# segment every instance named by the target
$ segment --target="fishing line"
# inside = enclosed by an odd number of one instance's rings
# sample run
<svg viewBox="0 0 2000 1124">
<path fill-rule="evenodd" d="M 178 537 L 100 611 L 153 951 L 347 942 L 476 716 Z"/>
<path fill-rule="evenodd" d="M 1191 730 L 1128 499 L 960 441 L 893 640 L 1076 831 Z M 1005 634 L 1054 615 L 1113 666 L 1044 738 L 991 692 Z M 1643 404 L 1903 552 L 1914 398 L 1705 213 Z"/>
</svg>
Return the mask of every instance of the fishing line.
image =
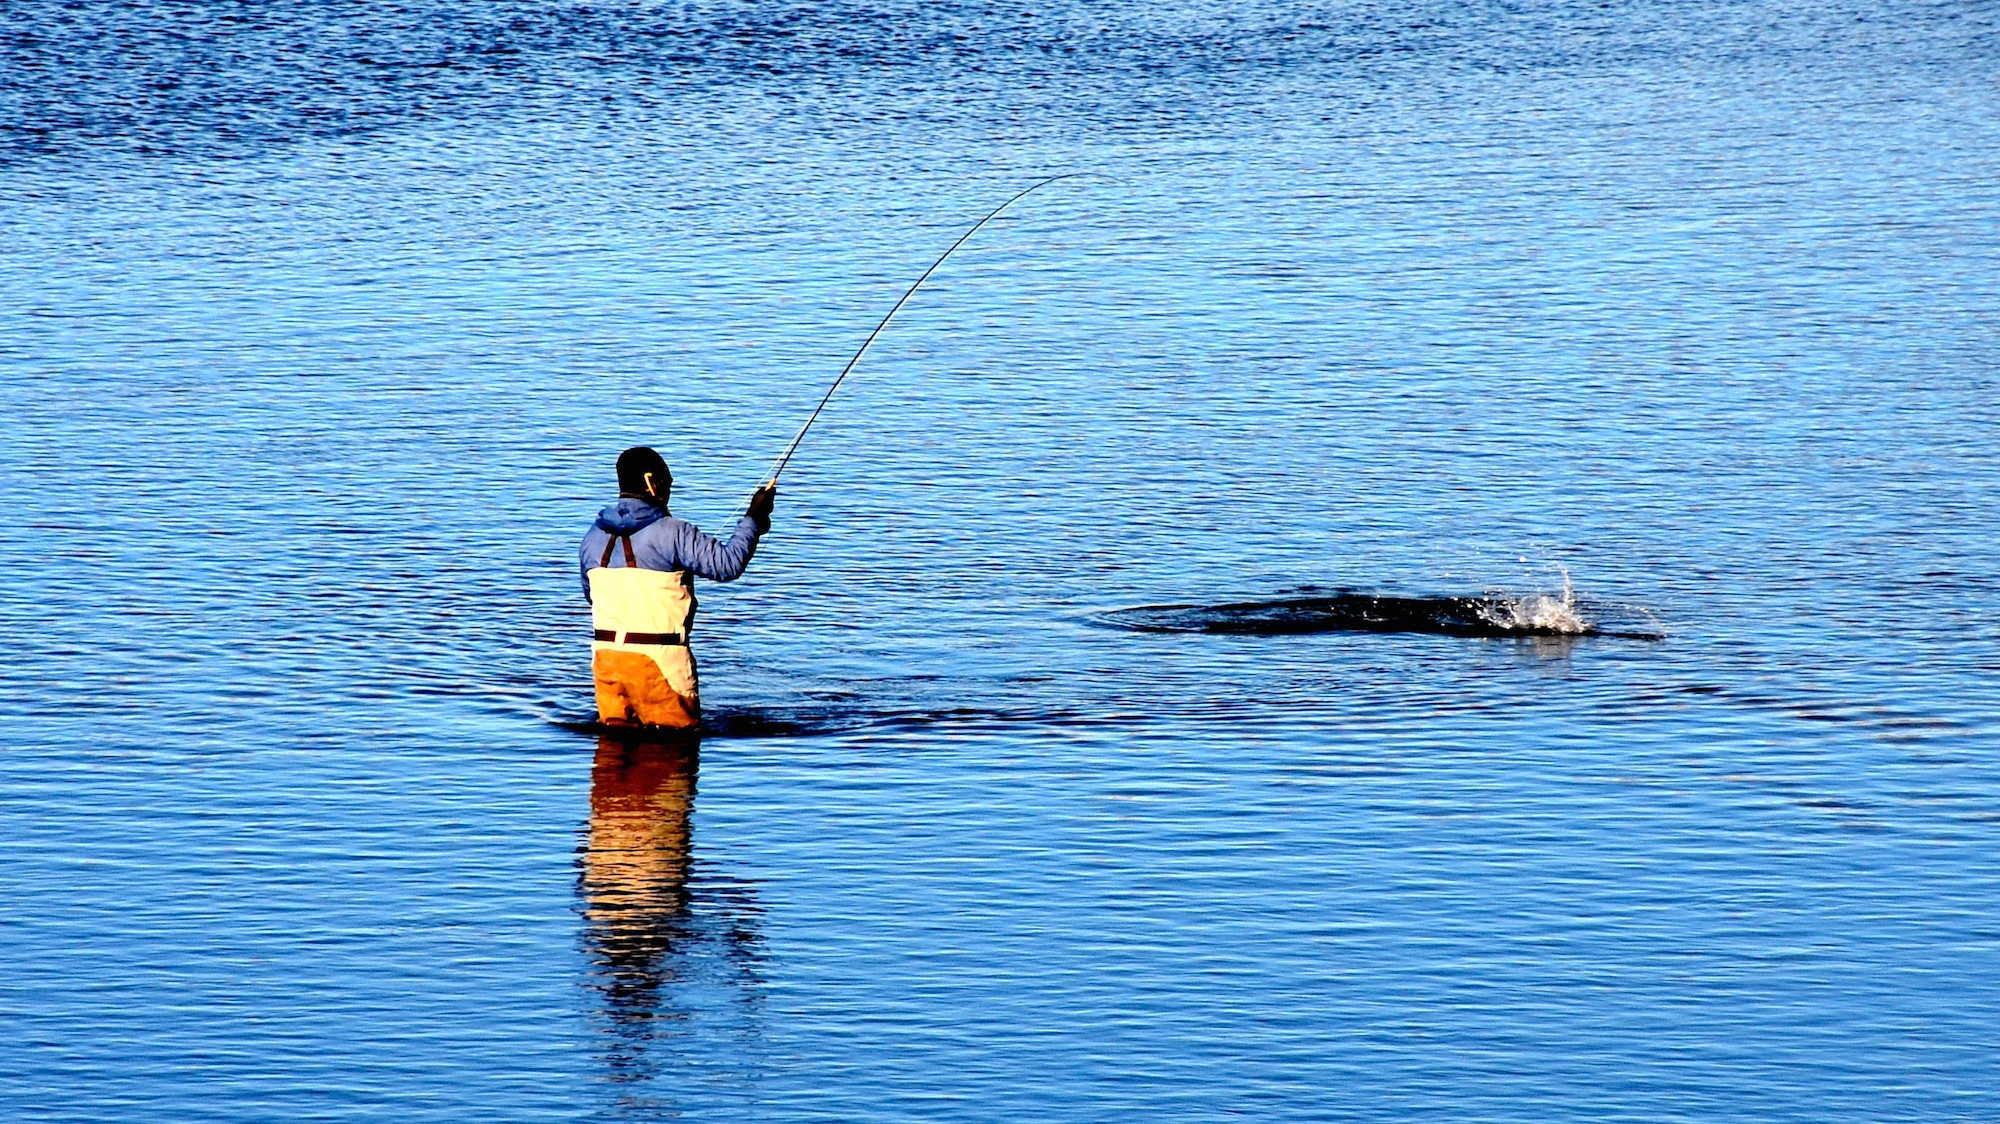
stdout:
<svg viewBox="0 0 2000 1124">
<path fill-rule="evenodd" d="M 840 385 L 893 317 L 935 270 L 974 234 L 1018 200 L 1048 184 L 1066 179 L 1101 175 L 1092 171 L 1056 175 L 1044 179 L 1021 191 L 998 206 L 966 231 L 930 265 L 889 310 L 846 364 L 785 451 L 776 461 L 767 479 L 766 486 L 774 486 L 805 435 Z"/>
</svg>

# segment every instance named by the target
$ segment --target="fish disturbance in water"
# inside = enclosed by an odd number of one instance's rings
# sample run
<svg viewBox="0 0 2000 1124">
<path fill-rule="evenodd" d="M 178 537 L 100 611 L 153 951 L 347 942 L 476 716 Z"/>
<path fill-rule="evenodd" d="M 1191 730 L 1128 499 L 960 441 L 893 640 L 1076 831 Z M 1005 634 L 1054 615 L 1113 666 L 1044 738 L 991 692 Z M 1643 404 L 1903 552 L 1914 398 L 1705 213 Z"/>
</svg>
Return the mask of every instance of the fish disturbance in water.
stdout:
<svg viewBox="0 0 2000 1124">
<path fill-rule="evenodd" d="M 1389 596 L 1343 590 L 1327 595 L 1209 605 L 1166 605 L 1134 607 L 1105 613 L 1096 618 L 1102 624 L 1134 631 L 1266 635 L 1289 635 L 1335 631 L 1407 632 L 1476 637 L 1603 636 L 1658 640 L 1664 634 L 1655 626 L 1615 618 L 1622 606 L 1581 605 L 1569 589 L 1560 594 L 1427 596 Z"/>
</svg>

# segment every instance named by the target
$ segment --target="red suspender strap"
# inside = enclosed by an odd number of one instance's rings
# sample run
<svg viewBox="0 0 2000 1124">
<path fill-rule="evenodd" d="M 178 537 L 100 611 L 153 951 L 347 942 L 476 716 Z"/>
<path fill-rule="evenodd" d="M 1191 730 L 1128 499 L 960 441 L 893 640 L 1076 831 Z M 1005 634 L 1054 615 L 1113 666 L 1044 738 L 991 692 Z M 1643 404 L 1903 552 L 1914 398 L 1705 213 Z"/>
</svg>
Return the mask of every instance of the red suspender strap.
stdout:
<svg viewBox="0 0 2000 1124">
<path fill-rule="evenodd" d="M 637 568 L 635 552 L 629 535 L 611 535 L 607 539 L 600 562 L 600 567 L 609 567 L 615 545 L 622 543 L 625 561 L 627 568 Z"/>
</svg>

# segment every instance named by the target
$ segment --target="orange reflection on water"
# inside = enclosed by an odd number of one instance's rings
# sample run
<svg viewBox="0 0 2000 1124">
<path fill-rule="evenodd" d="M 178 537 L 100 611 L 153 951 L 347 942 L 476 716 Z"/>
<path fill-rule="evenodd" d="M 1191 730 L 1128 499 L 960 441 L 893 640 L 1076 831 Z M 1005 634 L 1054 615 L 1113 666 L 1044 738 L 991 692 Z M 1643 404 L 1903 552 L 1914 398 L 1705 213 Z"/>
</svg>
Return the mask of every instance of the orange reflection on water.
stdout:
<svg viewBox="0 0 2000 1124">
<path fill-rule="evenodd" d="M 600 736 L 592 777 L 591 816 L 582 866 L 585 918 L 606 928 L 612 944 L 641 939 L 638 930 L 653 928 L 650 922 L 678 913 L 686 907 L 690 848 L 689 816 L 692 809 L 698 762 L 698 742 L 693 739 L 643 740 Z"/>
<path fill-rule="evenodd" d="M 579 861 L 583 949 L 591 968 L 585 985 L 596 994 L 605 1063 L 611 1079 L 625 1087 L 632 1104 L 651 1104 L 667 1090 L 641 1085 L 665 1073 L 685 1071 L 697 1056 L 736 1061 L 713 1068 L 706 1079 L 728 1085 L 745 1078 L 736 1070 L 745 1036 L 754 1036 L 757 1005 L 756 907 L 749 886 L 714 876 L 696 878 L 691 826 L 698 762 L 697 739 L 635 732 L 600 737 L 593 766 L 589 821 Z M 713 1055 L 716 1036 L 736 1044 Z"/>
</svg>

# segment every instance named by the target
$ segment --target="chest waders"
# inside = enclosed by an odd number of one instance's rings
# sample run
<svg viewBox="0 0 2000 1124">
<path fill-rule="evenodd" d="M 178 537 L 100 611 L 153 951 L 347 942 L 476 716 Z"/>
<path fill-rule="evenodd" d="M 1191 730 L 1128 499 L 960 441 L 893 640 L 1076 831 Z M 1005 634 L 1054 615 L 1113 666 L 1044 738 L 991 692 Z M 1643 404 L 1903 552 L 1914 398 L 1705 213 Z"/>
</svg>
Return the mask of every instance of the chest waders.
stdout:
<svg viewBox="0 0 2000 1124">
<path fill-rule="evenodd" d="M 687 643 L 697 604 L 688 572 L 639 569 L 629 535 L 608 538 L 600 566 L 587 571 L 593 609 L 593 678 L 600 721 L 609 724 L 637 724 L 688 729 L 699 727 L 700 714 L 696 665 Z M 622 566 L 612 566 L 614 549 L 622 545 Z"/>
</svg>

